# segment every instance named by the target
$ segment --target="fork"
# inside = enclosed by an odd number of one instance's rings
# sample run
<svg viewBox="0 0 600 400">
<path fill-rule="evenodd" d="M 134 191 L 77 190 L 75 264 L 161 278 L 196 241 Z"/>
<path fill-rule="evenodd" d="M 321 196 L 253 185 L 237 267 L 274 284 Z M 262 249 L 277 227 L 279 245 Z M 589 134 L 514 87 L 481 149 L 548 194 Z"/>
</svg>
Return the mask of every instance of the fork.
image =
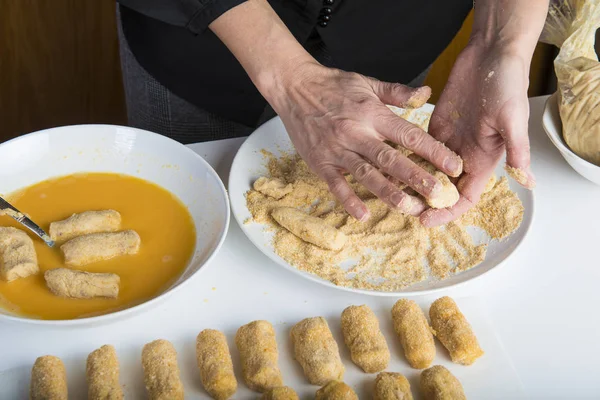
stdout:
<svg viewBox="0 0 600 400">
<path fill-rule="evenodd" d="M 24 214 L 17 209 L 1 197 L 0 198 L 0 215 L 8 215 L 27 228 L 44 241 L 49 247 L 53 247 L 55 243 L 46 232 Z"/>
</svg>

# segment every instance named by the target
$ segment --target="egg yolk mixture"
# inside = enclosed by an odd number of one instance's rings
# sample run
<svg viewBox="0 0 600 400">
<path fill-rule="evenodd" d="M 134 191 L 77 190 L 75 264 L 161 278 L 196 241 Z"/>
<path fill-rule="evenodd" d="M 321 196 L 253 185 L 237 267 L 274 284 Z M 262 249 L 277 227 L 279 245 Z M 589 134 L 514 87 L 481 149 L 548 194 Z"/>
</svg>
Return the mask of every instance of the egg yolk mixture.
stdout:
<svg viewBox="0 0 600 400">
<path fill-rule="evenodd" d="M 0 216 L 0 226 L 11 226 L 24 230 L 33 238 L 40 269 L 39 274 L 10 282 L 0 281 L 0 305 L 14 314 L 49 320 L 80 318 L 101 315 L 131 307 L 155 297 L 171 286 L 183 272 L 194 252 L 196 239 L 195 226 L 187 207 L 168 191 L 154 184 L 135 177 L 106 173 L 88 173 L 71 175 L 42 182 L 8 195 L 7 200 L 48 232 L 50 223 L 68 218 L 74 213 L 110 209 L 118 211 L 122 217 L 121 230 L 134 230 L 141 236 L 141 246 L 138 254 L 119 257 L 87 265 L 76 269 L 91 272 L 108 272 L 118 274 L 121 278 L 118 299 L 101 298 L 83 299 L 64 298 L 53 295 L 46 286 L 43 274 L 47 269 L 66 268 L 59 242 L 51 249 L 25 228 L 8 216 Z"/>
</svg>

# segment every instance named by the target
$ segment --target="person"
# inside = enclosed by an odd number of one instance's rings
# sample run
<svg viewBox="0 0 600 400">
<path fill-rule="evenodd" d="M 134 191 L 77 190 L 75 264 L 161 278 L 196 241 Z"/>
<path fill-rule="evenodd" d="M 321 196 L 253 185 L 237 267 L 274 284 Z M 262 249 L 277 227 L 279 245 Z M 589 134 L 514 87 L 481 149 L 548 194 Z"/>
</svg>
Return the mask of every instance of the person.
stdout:
<svg viewBox="0 0 600 400">
<path fill-rule="evenodd" d="M 123 68 L 130 124 L 189 142 L 244 135 L 276 113 L 280 116 L 298 153 L 330 189 L 352 217 L 365 221 L 370 212 L 349 186 L 344 176 L 347 172 L 387 204 L 404 213 L 418 215 L 425 226 L 440 225 L 456 219 L 475 204 L 505 151 L 507 165 L 518 169 L 525 177 L 524 186 L 531 188 L 536 184 L 530 168 L 527 89 L 530 62 L 548 12 L 549 0 L 445 0 L 271 0 L 118 0 L 120 8 Z M 429 67 L 453 37 L 472 8 L 474 12 L 473 30 L 467 47 L 460 53 L 431 118 L 428 133 L 393 114 L 385 104 L 402 107 L 428 99 L 430 88 L 412 87 L 394 82 L 411 82 L 418 87 Z M 386 175 L 403 182 L 418 193 L 431 199 L 439 195 L 442 183 L 385 142 L 397 143 L 426 159 L 449 176 L 458 177 L 459 201 L 451 208 L 426 210 L 422 201 L 395 186 Z"/>
</svg>

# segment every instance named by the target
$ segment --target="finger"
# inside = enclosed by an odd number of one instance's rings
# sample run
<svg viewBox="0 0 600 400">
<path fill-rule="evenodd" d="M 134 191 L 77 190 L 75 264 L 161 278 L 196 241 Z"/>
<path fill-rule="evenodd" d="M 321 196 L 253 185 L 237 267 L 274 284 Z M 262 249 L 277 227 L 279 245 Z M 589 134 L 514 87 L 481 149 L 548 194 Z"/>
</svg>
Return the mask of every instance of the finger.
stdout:
<svg viewBox="0 0 600 400">
<path fill-rule="evenodd" d="M 338 199 L 345 209 L 351 216 L 360 221 L 363 222 L 369 219 L 370 213 L 367 207 L 352 189 L 342 174 L 342 173 L 332 168 L 328 168 L 321 171 L 319 175 L 328 185 L 330 192 Z"/>
<path fill-rule="evenodd" d="M 397 178 L 391 175 L 386 175 L 385 178 L 389 180 L 394 186 L 403 191 L 413 198 L 415 204 L 411 211 L 411 215 L 418 216 L 429 207 L 421 198 L 417 197 L 418 193 Z"/>
<path fill-rule="evenodd" d="M 411 199 L 412 203 L 412 207 L 408 213 L 408 214 L 419 217 L 423 212 L 429 208 L 429 207 L 421 198 L 412 196 L 408 193 L 407 194 Z"/>
<path fill-rule="evenodd" d="M 535 178 L 530 168 L 530 147 L 527 122 L 528 118 L 528 110 L 524 109 L 511 112 L 511 118 L 506 118 L 501 121 L 503 127 L 499 129 L 499 133 L 504 138 L 507 156 L 507 164 L 505 168 L 509 175 L 525 188 L 532 189 L 535 187 Z"/>
<path fill-rule="evenodd" d="M 463 167 L 463 163 L 461 158 L 442 143 L 436 140 L 419 127 L 395 115 L 391 110 L 387 110 L 384 114 L 375 120 L 374 126 L 377 131 L 386 138 L 414 152 L 421 157 L 427 160 L 440 170 L 450 176 L 457 177 L 462 173 Z"/>
<path fill-rule="evenodd" d="M 385 177 L 395 186 L 399 188 L 397 189 L 404 190 L 408 187 L 407 186 L 404 182 L 401 181 L 397 178 L 391 175 L 387 174 Z"/>
<path fill-rule="evenodd" d="M 383 172 L 396 178 L 427 198 L 435 198 L 442 190 L 442 186 L 441 182 L 415 163 L 390 146 L 382 142 L 373 139 L 355 151 L 361 154 L 373 163 Z"/>
<path fill-rule="evenodd" d="M 431 87 L 425 86 L 414 88 L 397 83 L 383 82 L 369 77 L 369 82 L 374 92 L 383 103 L 399 107 L 412 109 L 419 108 L 425 104 L 431 95 Z"/>
<path fill-rule="evenodd" d="M 348 153 L 344 158 L 342 162 L 343 167 L 350 171 L 356 180 L 389 206 L 407 214 L 417 214 L 423 211 L 423 206 L 422 201 L 411 196 L 404 192 L 383 176 L 379 170 L 355 153 Z"/>
<path fill-rule="evenodd" d="M 444 209 L 435 209 L 431 208 L 423 212 L 420 217 L 421 224 L 429 228 L 444 225 L 459 218 L 462 215 L 468 211 L 473 205 L 469 200 L 461 196 L 457 203 L 452 207 Z"/>
<path fill-rule="evenodd" d="M 458 120 L 462 117 L 455 104 L 450 101 L 444 101 L 447 96 L 444 92 L 438 102 L 431 116 L 428 128 L 428 133 L 437 140 L 443 143 L 448 143 L 450 139 L 454 136 Z"/>
<path fill-rule="evenodd" d="M 452 207 L 444 209 L 431 209 L 427 210 L 421 215 L 420 220 L 423 225 L 427 227 L 433 227 L 446 224 L 457 219 L 477 204 L 491 175 L 492 172 L 474 175 L 468 174 L 463 176 L 458 183 L 458 188 L 461 194 L 459 201 Z"/>
</svg>

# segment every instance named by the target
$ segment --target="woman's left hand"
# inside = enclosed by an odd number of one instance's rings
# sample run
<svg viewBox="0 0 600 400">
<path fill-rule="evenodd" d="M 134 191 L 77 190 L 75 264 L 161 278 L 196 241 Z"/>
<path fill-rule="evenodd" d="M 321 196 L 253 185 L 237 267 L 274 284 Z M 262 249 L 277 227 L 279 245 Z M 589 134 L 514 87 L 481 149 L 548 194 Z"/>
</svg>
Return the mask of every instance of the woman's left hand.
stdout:
<svg viewBox="0 0 600 400">
<path fill-rule="evenodd" d="M 423 224 L 430 227 L 444 224 L 458 218 L 477 203 L 497 165 L 506 150 L 508 165 L 524 173 L 523 187 L 531 188 L 535 187 L 535 179 L 530 169 L 530 152 L 528 132 L 529 105 L 527 97 L 529 62 L 518 56 L 470 44 L 460 55 L 454 66 L 446 86 L 431 118 L 429 129 L 430 134 L 456 152 L 464 160 L 464 172 L 457 184 L 461 196 L 457 204 L 448 209 L 431 209 L 424 212 L 420 217 Z"/>
</svg>

